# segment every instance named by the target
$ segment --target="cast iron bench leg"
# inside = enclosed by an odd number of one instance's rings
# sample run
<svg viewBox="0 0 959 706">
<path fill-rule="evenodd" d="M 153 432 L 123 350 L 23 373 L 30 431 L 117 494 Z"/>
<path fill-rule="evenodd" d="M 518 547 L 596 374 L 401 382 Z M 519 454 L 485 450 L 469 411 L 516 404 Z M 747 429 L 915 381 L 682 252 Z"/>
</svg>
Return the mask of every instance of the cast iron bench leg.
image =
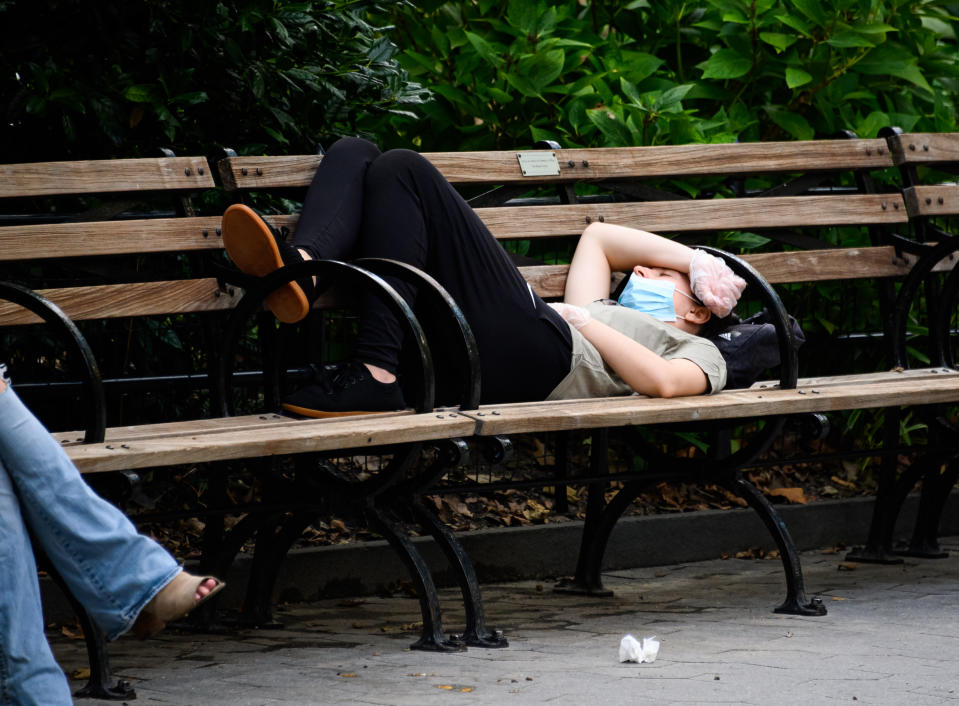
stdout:
<svg viewBox="0 0 959 706">
<path fill-rule="evenodd" d="M 423 625 L 420 639 L 411 645 L 411 649 L 435 651 L 457 651 L 467 649 L 464 644 L 446 639 L 443 633 L 439 597 L 428 566 L 406 532 L 399 525 L 388 518 L 382 510 L 371 504 L 365 509 L 369 520 L 385 537 L 407 567 L 413 582 L 420 603 Z"/>
<path fill-rule="evenodd" d="M 474 568 L 467 554 L 453 532 L 433 513 L 418 500 L 412 500 L 411 507 L 418 522 L 428 530 L 442 550 L 454 571 L 461 590 L 466 620 L 466 627 L 461 639 L 468 646 L 492 648 L 507 647 L 508 643 L 500 631 L 489 631 L 485 623 L 485 616 L 479 584 Z"/>
<path fill-rule="evenodd" d="M 98 626 L 94 624 L 83 607 L 74 597 L 59 574 L 48 562 L 44 561 L 48 574 L 63 591 L 71 604 L 83 631 L 90 672 L 88 683 L 73 695 L 78 698 L 93 698 L 107 700 L 132 700 L 136 698 L 136 692 L 126 680 L 117 680 L 114 686 L 109 686 L 112 680 L 106 638 Z"/>
<path fill-rule="evenodd" d="M 767 498 L 750 483 L 737 474 L 720 479 L 723 484 L 745 500 L 760 517 L 775 540 L 779 550 L 784 569 L 787 586 L 787 595 L 785 601 L 773 612 L 799 615 L 818 616 L 825 615 L 827 611 L 821 600 L 816 598 L 809 602 L 805 596 L 804 582 L 799 555 L 784 523 Z"/>
</svg>

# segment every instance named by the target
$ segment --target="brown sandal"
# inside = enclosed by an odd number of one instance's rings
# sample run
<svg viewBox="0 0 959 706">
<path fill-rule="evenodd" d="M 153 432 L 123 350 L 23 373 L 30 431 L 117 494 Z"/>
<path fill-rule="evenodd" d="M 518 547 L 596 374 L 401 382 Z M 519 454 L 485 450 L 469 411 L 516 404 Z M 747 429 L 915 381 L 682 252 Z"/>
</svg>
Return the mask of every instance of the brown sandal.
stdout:
<svg viewBox="0 0 959 706">
<path fill-rule="evenodd" d="M 212 598 L 225 587 L 225 582 L 211 576 L 196 576 L 181 570 L 167 585 L 163 587 L 141 611 L 133 625 L 132 630 L 139 639 L 146 639 L 155 635 L 165 627 L 166 623 L 183 617 Z M 210 580 L 217 582 L 208 594 L 198 600 L 196 596 L 198 588 Z"/>
<path fill-rule="evenodd" d="M 222 218 L 222 234 L 224 246 L 231 260 L 243 273 L 256 277 L 265 277 L 283 266 L 302 262 L 303 258 L 297 250 L 272 229 L 268 223 L 253 209 L 243 204 L 234 204 L 227 208 Z M 269 294 L 265 300 L 268 307 L 282 323 L 297 323 L 309 313 L 312 290 L 312 276 L 304 279 L 286 283 Z"/>
</svg>

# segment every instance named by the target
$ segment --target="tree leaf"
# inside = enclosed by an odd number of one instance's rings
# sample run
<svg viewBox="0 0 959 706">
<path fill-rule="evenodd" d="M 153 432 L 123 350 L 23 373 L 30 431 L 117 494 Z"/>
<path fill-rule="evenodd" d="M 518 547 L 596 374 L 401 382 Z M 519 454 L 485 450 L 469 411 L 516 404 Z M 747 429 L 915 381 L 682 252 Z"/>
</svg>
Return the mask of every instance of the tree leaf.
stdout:
<svg viewBox="0 0 959 706">
<path fill-rule="evenodd" d="M 606 137 L 608 146 L 633 146 L 632 135 L 627 126 L 606 108 L 600 108 L 587 111 L 587 117 L 601 132 Z"/>
<path fill-rule="evenodd" d="M 555 49 L 547 51 L 542 51 L 519 60 L 517 71 L 525 76 L 529 82 L 535 89 L 537 94 L 553 82 L 562 72 L 565 59 L 565 53 L 563 49 Z"/>
<path fill-rule="evenodd" d="M 854 31 L 844 31 L 836 34 L 826 39 L 826 43 L 832 46 L 839 48 L 872 47 L 876 45 L 876 42 L 872 41 L 861 34 Z"/>
<path fill-rule="evenodd" d="M 152 102 L 155 98 L 157 94 L 157 86 L 154 84 L 136 84 L 126 88 L 123 95 L 125 99 L 132 102 L 145 103 Z"/>
<path fill-rule="evenodd" d="M 779 21 L 803 35 L 807 37 L 811 37 L 811 31 L 808 25 L 801 19 L 791 14 L 781 14 L 775 16 Z"/>
<path fill-rule="evenodd" d="M 498 67 L 503 64 L 503 60 L 499 52 L 488 42 L 481 36 L 472 32 L 467 31 L 465 34 L 469 42 L 477 52 L 485 61 L 493 66 Z"/>
<path fill-rule="evenodd" d="M 704 62 L 698 65 L 703 71 L 703 78 L 733 79 L 742 77 L 749 72 L 752 67 L 751 59 L 732 49 L 725 48 L 719 50 Z"/>
<path fill-rule="evenodd" d="M 777 107 L 767 106 L 766 111 L 769 116 L 778 126 L 797 139 L 804 140 L 812 139 L 815 135 L 815 131 L 806 119 L 800 115 Z"/>
<path fill-rule="evenodd" d="M 790 0 L 790 4 L 798 10 L 810 20 L 817 25 L 822 25 L 826 23 L 826 17 L 820 0 Z"/>
<path fill-rule="evenodd" d="M 778 52 L 783 51 L 800 39 L 795 35 L 771 32 L 760 32 L 759 36 L 762 41 L 776 48 Z"/>
<path fill-rule="evenodd" d="M 786 84 L 790 89 L 807 84 L 812 80 L 812 76 L 804 70 L 793 67 L 786 67 L 785 74 Z"/>
</svg>

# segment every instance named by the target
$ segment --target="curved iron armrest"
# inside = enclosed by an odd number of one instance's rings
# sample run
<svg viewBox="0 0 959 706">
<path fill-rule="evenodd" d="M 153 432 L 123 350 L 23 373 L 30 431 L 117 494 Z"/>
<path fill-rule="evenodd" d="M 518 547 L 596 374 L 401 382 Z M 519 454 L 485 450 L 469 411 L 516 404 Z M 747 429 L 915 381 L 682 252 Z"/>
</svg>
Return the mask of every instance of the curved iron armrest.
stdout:
<svg viewBox="0 0 959 706">
<path fill-rule="evenodd" d="M 908 315 L 921 287 L 938 263 L 945 258 L 959 251 L 959 236 L 953 236 L 933 246 L 928 246 L 906 277 L 897 293 L 887 335 L 891 336 L 892 364 L 896 367 L 908 368 L 908 359 L 906 353 L 906 343 Z M 930 358 L 935 364 L 945 367 L 953 367 L 954 363 L 952 352 L 948 344 L 949 339 L 950 303 L 955 303 L 959 284 L 959 270 L 953 269 L 948 276 L 942 290 L 935 320 L 929 321 L 931 344 Z"/>
<path fill-rule="evenodd" d="M 479 351 L 472 331 L 460 307 L 448 292 L 431 276 L 414 266 L 395 260 L 383 258 L 362 258 L 354 261 L 355 264 L 382 276 L 392 276 L 419 287 L 419 297 L 427 296 L 436 307 L 445 326 L 444 331 L 455 333 L 455 353 L 459 359 L 460 367 L 464 372 L 463 379 L 457 382 L 458 396 L 458 405 L 461 410 L 472 410 L 478 408 L 481 391 L 481 377 Z"/>
<path fill-rule="evenodd" d="M 41 295 L 25 287 L 9 282 L 0 282 L 0 298 L 18 304 L 41 318 L 66 340 L 68 349 L 77 354 L 82 366 L 84 377 L 84 384 L 89 396 L 89 407 L 85 429 L 84 443 L 96 443 L 104 441 L 106 424 L 105 396 L 102 379 L 93 353 L 84 337 L 75 324 L 58 306 Z"/>
<path fill-rule="evenodd" d="M 340 284 L 359 289 L 367 288 L 380 297 L 401 322 L 405 324 L 413 341 L 422 373 L 422 379 L 417 389 L 413 407 L 418 412 L 433 410 L 435 393 L 432 356 L 423 330 L 412 310 L 403 298 L 381 277 L 356 265 L 334 260 L 310 260 L 281 268 L 263 278 L 245 292 L 243 297 L 231 313 L 224 332 L 224 344 L 215 367 L 215 383 L 221 403 L 220 416 L 232 416 L 231 376 L 235 349 L 242 325 L 254 312 L 259 311 L 268 294 L 280 286 L 306 276 L 316 276 L 320 282 L 328 286 Z"/>
<path fill-rule="evenodd" d="M 723 259 L 734 272 L 746 280 L 747 288 L 758 295 L 776 330 L 780 353 L 779 387 L 783 389 L 795 389 L 798 381 L 798 357 L 791 325 L 784 304 L 776 291 L 757 270 L 739 257 L 713 247 L 697 246 L 697 247 Z M 735 469 L 748 464 L 764 452 L 779 434 L 786 420 L 784 415 L 767 418 L 764 428 L 755 434 L 734 453 L 723 458 L 693 459 L 668 458 L 669 463 L 674 467 L 681 465 L 706 473 L 716 473 L 716 465 L 719 461 L 724 469 Z M 648 453 L 662 461 L 668 460 L 666 455 L 649 446 Z M 718 421 L 708 426 L 722 428 L 729 427 L 729 421 Z"/>
<path fill-rule="evenodd" d="M 777 333 L 780 353 L 780 386 L 783 390 L 796 388 L 798 377 L 798 354 L 788 314 L 777 292 L 761 274 L 745 261 L 734 255 L 715 248 L 697 245 L 697 249 L 701 249 L 722 258 L 736 274 L 747 281 L 747 289 L 751 287 L 754 292 L 758 291 L 764 308 L 769 315 Z"/>
</svg>

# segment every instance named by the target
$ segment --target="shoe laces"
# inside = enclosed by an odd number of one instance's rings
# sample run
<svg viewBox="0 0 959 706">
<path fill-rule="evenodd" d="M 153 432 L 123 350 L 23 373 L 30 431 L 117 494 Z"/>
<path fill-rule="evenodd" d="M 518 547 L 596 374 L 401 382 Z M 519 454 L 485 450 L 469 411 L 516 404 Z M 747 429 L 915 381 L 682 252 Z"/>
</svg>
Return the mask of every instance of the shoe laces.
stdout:
<svg viewBox="0 0 959 706">
<path fill-rule="evenodd" d="M 346 389 L 364 380 L 370 376 L 364 366 L 354 361 L 325 365 L 318 372 L 317 384 L 321 386 L 325 392 L 330 393 Z"/>
</svg>

